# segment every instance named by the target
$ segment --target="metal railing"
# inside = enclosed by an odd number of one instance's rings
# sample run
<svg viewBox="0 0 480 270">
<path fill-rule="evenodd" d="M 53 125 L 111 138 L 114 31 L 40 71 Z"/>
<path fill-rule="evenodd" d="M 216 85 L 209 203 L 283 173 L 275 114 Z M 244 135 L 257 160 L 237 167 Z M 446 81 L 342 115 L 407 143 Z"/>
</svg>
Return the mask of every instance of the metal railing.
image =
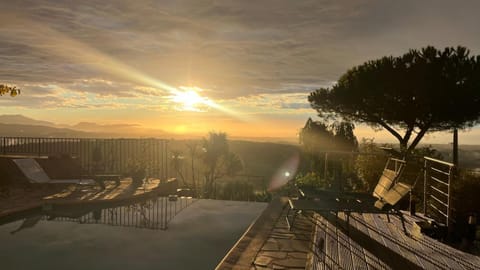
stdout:
<svg viewBox="0 0 480 270">
<path fill-rule="evenodd" d="M 424 180 L 423 203 L 424 215 L 432 218 L 438 222 L 443 223 L 448 227 L 454 222 L 452 214 L 452 197 L 451 188 L 455 170 L 455 164 L 428 157 L 424 157 Z"/>
<path fill-rule="evenodd" d="M 143 166 L 147 171 L 147 176 L 165 179 L 171 176 L 168 173 L 168 141 L 161 139 L 147 138 L 149 139 L 110 139 L 88 138 L 45 138 L 23 137 L 0 137 L 0 154 L 7 155 L 37 157 L 68 156 L 78 160 L 84 173 L 89 173 L 120 174 L 128 171 L 135 164 Z"/>
</svg>

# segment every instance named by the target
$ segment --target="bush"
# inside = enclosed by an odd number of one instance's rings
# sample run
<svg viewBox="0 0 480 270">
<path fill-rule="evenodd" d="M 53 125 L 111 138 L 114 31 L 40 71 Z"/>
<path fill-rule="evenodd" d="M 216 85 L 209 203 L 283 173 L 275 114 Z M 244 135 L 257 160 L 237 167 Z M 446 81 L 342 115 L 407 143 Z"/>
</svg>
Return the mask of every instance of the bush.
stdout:
<svg viewBox="0 0 480 270">
<path fill-rule="evenodd" d="M 387 158 L 387 154 L 383 151 L 374 143 L 374 139 L 369 139 L 363 138 L 360 146 L 360 150 L 361 154 L 357 156 L 355 164 L 355 169 L 357 176 L 363 181 L 365 188 L 369 191 L 373 191 L 373 189 L 377 184 L 385 166 Z"/>
<path fill-rule="evenodd" d="M 295 179 L 296 184 L 300 187 L 307 187 L 317 189 L 327 189 L 331 187 L 331 183 L 332 182 L 327 179 L 325 179 L 314 172 L 310 172 L 303 175 L 298 175 Z"/>
<path fill-rule="evenodd" d="M 247 181 L 239 180 L 234 180 L 228 182 L 221 186 L 220 191 L 219 189 L 217 198 L 227 200 L 247 201 L 251 201 L 255 200 L 256 196 L 253 185 Z"/>
<path fill-rule="evenodd" d="M 453 182 L 453 194 L 455 201 L 455 206 L 457 213 L 465 214 L 469 213 L 474 212 L 480 213 L 480 196 L 477 194 L 480 190 L 480 175 L 471 172 L 465 171 L 460 171 L 459 176 L 455 182 Z"/>
</svg>

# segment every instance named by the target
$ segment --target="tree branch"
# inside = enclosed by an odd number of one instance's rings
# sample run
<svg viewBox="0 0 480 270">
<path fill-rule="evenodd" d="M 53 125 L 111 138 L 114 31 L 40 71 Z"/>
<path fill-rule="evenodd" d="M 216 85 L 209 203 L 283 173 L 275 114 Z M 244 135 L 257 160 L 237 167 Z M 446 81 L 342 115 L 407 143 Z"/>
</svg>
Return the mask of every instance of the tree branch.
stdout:
<svg viewBox="0 0 480 270">
<path fill-rule="evenodd" d="M 413 131 L 414 127 L 410 125 L 409 125 L 406 132 L 404 138 L 403 136 L 403 140 L 406 142 L 404 143 L 408 143 L 408 141 L 409 141 Z"/>
<path fill-rule="evenodd" d="M 394 129 L 387 124 L 382 120 L 379 118 L 377 118 L 377 123 L 379 124 L 386 129 L 394 136 L 398 139 L 399 142 L 402 142 L 403 139 L 401 135 Z"/>
<path fill-rule="evenodd" d="M 415 138 L 408 148 L 408 152 L 412 151 L 418 144 L 426 133 L 430 127 L 431 123 L 430 121 L 429 123 L 428 123 L 422 127 L 420 131 Z"/>
</svg>

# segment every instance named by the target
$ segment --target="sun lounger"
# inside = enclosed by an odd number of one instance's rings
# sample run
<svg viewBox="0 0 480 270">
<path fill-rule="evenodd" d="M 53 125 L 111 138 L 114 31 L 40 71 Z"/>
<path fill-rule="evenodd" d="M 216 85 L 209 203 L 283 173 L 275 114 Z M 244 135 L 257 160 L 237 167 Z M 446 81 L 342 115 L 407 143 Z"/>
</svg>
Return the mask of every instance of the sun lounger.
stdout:
<svg viewBox="0 0 480 270">
<path fill-rule="evenodd" d="M 380 178 L 373 192 L 373 196 L 379 199 L 383 198 L 390 189 L 395 181 L 399 178 L 405 166 L 405 161 L 393 158 L 388 158 L 387 162 Z"/>
<path fill-rule="evenodd" d="M 54 184 L 59 183 L 66 183 L 84 185 L 95 185 L 98 183 L 93 179 L 52 179 L 48 176 L 44 170 L 38 163 L 35 159 L 31 158 L 26 158 L 22 159 L 13 159 L 13 161 L 31 183 L 50 183 Z"/>
<path fill-rule="evenodd" d="M 384 209 L 386 205 L 394 206 L 404 197 L 411 191 L 412 188 L 413 187 L 404 183 L 398 182 L 381 198 L 375 202 L 375 207 L 379 209 Z"/>
<path fill-rule="evenodd" d="M 375 189 L 372 195 L 378 199 L 375 203 L 374 206 L 379 209 L 384 209 L 386 205 L 394 206 L 404 197 L 412 190 L 412 186 L 406 184 L 398 181 L 405 166 L 405 161 L 393 158 L 389 158 L 387 162 L 383 172 Z"/>
</svg>

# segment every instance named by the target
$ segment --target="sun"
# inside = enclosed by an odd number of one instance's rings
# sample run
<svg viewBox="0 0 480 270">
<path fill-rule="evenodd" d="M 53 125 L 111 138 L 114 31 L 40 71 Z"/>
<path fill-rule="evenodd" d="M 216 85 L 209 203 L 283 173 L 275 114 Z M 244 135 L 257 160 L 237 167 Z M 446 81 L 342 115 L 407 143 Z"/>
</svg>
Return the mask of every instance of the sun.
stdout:
<svg viewBox="0 0 480 270">
<path fill-rule="evenodd" d="M 193 110 L 198 109 L 197 106 L 202 103 L 203 99 L 199 94 L 193 91 L 188 91 L 184 92 L 179 92 L 175 94 L 172 98 L 172 101 L 181 104 L 183 110 Z"/>
<path fill-rule="evenodd" d="M 203 111 L 209 106 L 211 106 L 212 102 L 209 98 L 203 97 L 198 93 L 203 90 L 197 87 L 182 87 L 184 86 L 178 88 L 182 89 L 170 97 L 172 101 L 180 105 L 179 110 L 188 111 Z"/>
</svg>

